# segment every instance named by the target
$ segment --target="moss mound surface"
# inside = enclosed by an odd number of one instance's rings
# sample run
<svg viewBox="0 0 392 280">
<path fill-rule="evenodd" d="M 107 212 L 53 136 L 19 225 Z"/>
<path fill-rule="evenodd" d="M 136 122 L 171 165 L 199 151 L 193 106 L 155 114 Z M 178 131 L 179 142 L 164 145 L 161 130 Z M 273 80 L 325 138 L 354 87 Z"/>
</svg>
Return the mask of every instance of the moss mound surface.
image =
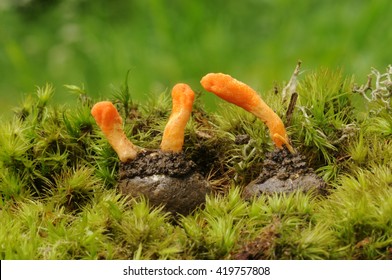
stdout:
<svg viewBox="0 0 392 280">
<path fill-rule="evenodd" d="M 352 77 L 342 77 L 341 72 L 321 69 L 300 77 L 297 87 L 298 99 L 288 119 L 285 114 L 288 106 L 275 91 L 262 94 L 264 99 L 284 121 L 290 120 L 287 130 L 291 140 L 300 157 L 288 155 L 284 151 L 276 154 L 264 124 L 245 111 L 226 104 L 214 113 L 206 112 L 198 99 L 195 105 L 191 120 L 186 127 L 184 153 L 176 158 L 166 158 L 154 152 L 146 152 L 144 160 L 126 168 L 119 163 L 117 156 L 96 125 L 90 113 L 91 107 L 95 103 L 83 89 L 73 86 L 67 87 L 78 94 L 78 105 L 72 108 L 50 104 L 55 90 L 49 85 L 39 88 L 36 93 L 26 97 L 11 120 L 3 120 L 0 129 L 0 259 L 392 259 L 392 128 L 390 67 L 386 73 L 372 72 L 374 84 L 358 86 Z M 130 199 L 119 191 L 120 184 L 146 173 L 145 177 L 166 176 L 176 179 L 186 178 L 197 170 L 199 178 L 208 181 L 211 191 L 205 198 L 204 206 L 177 216 L 176 224 L 172 222 L 172 213 L 142 197 Z M 158 148 L 171 107 L 169 93 L 163 93 L 143 104 L 133 103 L 128 87 L 123 87 L 110 98 L 122 114 L 126 135 L 136 145 L 151 150 Z M 245 188 L 252 182 L 265 183 L 272 178 L 288 181 L 304 174 L 315 174 L 325 182 L 325 193 L 296 191 L 289 193 L 262 193 L 257 197 L 246 200 L 242 196 Z M 197 189 L 192 180 L 187 182 L 188 187 Z M 282 93 L 283 83 L 275 90 Z M 171 189 L 171 196 L 179 194 Z M 186 205 L 191 203 L 182 197 Z"/>
</svg>

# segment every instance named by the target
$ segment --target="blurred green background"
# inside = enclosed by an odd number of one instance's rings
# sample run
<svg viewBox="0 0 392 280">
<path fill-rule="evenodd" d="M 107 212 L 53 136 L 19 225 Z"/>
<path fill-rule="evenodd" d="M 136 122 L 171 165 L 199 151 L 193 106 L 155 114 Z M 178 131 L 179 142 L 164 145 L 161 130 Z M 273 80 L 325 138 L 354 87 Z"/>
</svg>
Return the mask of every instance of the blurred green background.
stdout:
<svg viewBox="0 0 392 280">
<path fill-rule="evenodd" d="M 364 81 L 372 66 L 384 71 L 391 62 L 392 36 L 392 0 L 363 1 L 359 0 L 333 1 L 244 0 L 240 1 L 216 0 L 200 1 L 120 0 L 0 0 L 0 88 L 1 114 L 5 114 L 20 102 L 24 94 L 35 91 L 35 87 L 50 82 L 56 87 L 55 102 L 72 104 L 76 98 L 62 85 L 66 84 L 83 85 L 91 96 L 107 97 L 124 81 L 127 71 L 130 70 L 129 84 L 133 98 L 141 102 L 149 95 L 159 93 L 170 88 L 177 82 L 187 82 L 197 91 L 201 91 L 200 78 L 208 72 L 226 72 L 247 83 L 261 92 L 272 88 L 276 82 L 288 81 L 298 59 L 303 60 L 303 70 L 308 71 L 324 66 L 334 69 L 342 68 L 344 73 L 355 75 L 360 81 Z M 216 98 L 205 95 L 206 107 L 213 108 Z"/>
</svg>

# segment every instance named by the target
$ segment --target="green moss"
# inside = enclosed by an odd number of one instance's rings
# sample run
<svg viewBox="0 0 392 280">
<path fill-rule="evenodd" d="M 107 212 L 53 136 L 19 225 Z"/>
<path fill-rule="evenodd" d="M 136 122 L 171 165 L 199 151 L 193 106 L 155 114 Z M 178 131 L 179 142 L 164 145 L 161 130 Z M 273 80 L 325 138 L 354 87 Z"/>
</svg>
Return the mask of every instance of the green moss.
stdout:
<svg viewBox="0 0 392 280">
<path fill-rule="evenodd" d="M 260 197 L 251 201 L 241 199 L 241 189 L 260 174 L 265 153 L 274 149 L 265 125 L 243 110 L 225 105 L 214 113 L 206 112 L 198 96 L 192 117 L 186 128 L 185 153 L 198 164 L 202 173 L 210 180 L 214 192 L 207 197 L 206 204 L 189 215 L 175 220 L 161 209 L 151 208 L 145 199 L 136 200 L 123 197 L 116 191 L 118 158 L 89 114 L 93 102 L 83 88 L 66 86 L 74 93 L 78 103 L 74 108 L 50 105 L 55 90 L 49 85 L 37 89 L 36 94 L 28 96 L 16 110 L 13 118 L 0 124 L 0 255 L 0 259 L 227 259 L 250 258 L 273 259 L 392 259 L 392 174 L 391 117 L 388 99 L 367 98 L 355 90 L 353 78 L 344 78 L 340 72 L 323 69 L 310 73 L 300 80 L 298 87 L 299 99 L 288 131 L 297 150 L 305 155 L 310 166 L 316 169 L 328 181 L 328 195 L 298 192 Z M 147 148 L 158 148 L 171 106 L 169 91 L 155 96 L 142 104 L 134 103 L 126 81 L 109 99 L 113 101 L 123 116 L 126 134 L 137 145 Z M 282 116 L 285 109 L 278 94 L 269 94 L 265 99 Z"/>
</svg>

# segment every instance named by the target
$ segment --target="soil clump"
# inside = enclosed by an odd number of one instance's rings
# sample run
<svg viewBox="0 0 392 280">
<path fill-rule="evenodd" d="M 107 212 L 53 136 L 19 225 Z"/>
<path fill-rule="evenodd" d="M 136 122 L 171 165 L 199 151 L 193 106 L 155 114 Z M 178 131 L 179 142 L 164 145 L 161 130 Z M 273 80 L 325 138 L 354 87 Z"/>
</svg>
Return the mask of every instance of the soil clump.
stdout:
<svg viewBox="0 0 392 280">
<path fill-rule="evenodd" d="M 152 206 L 163 206 L 165 211 L 169 212 L 175 215 L 186 215 L 190 213 L 205 202 L 206 195 L 210 192 L 210 188 L 209 184 L 201 174 L 197 172 L 196 164 L 192 161 L 186 159 L 183 153 L 170 153 L 154 150 L 139 152 L 137 158 L 126 163 L 121 163 L 119 173 L 119 189 L 121 193 L 134 197 L 145 196 L 149 201 Z"/>
<path fill-rule="evenodd" d="M 305 160 L 305 157 L 299 154 L 292 154 L 285 148 L 283 149 L 276 149 L 272 152 L 268 153 L 262 165 L 263 167 L 262 171 L 258 178 L 250 183 L 244 189 L 243 195 L 245 199 L 251 199 L 251 198 L 262 194 L 283 193 L 290 193 L 300 189 L 306 192 L 311 190 L 315 190 L 322 192 L 325 188 L 326 184 L 320 177 L 316 175 L 313 169 L 309 167 Z"/>
</svg>

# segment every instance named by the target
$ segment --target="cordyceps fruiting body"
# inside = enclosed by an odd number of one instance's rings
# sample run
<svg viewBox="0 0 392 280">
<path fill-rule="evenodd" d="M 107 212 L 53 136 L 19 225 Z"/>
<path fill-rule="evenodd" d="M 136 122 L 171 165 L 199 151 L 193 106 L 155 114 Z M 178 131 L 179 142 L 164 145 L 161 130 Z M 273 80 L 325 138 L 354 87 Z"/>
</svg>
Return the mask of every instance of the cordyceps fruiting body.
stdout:
<svg viewBox="0 0 392 280">
<path fill-rule="evenodd" d="M 210 189 L 209 184 L 197 170 L 196 164 L 186 158 L 182 151 L 184 140 L 184 130 L 187 122 L 191 115 L 194 93 L 187 84 L 178 84 L 173 87 L 172 93 L 173 109 L 164 131 L 160 150 L 151 150 L 141 149 L 132 144 L 126 137 L 122 129 L 122 119 L 113 104 L 106 101 L 97 103 L 92 110 L 92 114 L 111 145 L 118 155 L 120 160 L 118 188 L 122 194 L 132 197 L 146 196 L 152 206 L 162 206 L 167 211 L 175 215 L 179 214 L 184 215 L 188 214 L 205 202 L 205 197 Z"/>
<path fill-rule="evenodd" d="M 126 162 L 135 158 L 137 154 L 138 149 L 132 142 L 128 140 L 123 130 L 122 125 L 123 127 L 122 119 L 114 105 L 108 101 L 103 101 L 95 104 L 92 109 L 91 113 L 95 119 L 98 125 L 108 140 L 110 144 L 116 152 L 121 162 Z"/>
<path fill-rule="evenodd" d="M 278 149 L 268 154 L 263 163 L 263 168 L 258 178 L 245 187 L 243 194 L 245 198 L 249 199 L 264 193 L 272 193 L 291 192 L 300 189 L 307 191 L 313 189 L 323 189 L 325 185 L 324 181 L 315 174 L 312 169 L 308 168 L 304 157 L 296 153 L 294 149 L 291 145 L 284 124 L 280 118 L 261 98 L 252 88 L 228 75 L 220 73 L 211 73 L 204 76 L 201 81 L 202 86 L 208 91 L 213 93 L 219 97 L 244 109 L 253 114 L 264 122 L 269 129 L 271 138 Z"/>
<path fill-rule="evenodd" d="M 257 92 L 247 85 L 235 79 L 229 75 L 221 73 L 210 73 L 201 78 L 201 84 L 207 91 L 211 92 L 221 98 L 240 107 L 253 114 L 264 122 L 269 129 L 271 138 L 277 147 L 281 149 L 285 146 L 289 149 L 290 152 L 294 153 L 294 150 L 290 144 L 290 143 L 286 130 L 282 121 L 279 117 L 261 98 L 257 93 Z"/>
<path fill-rule="evenodd" d="M 185 127 L 191 115 L 195 95 L 192 89 L 186 84 L 181 83 L 174 86 L 172 92 L 172 111 L 167 124 L 164 130 L 162 139 L 160 147 L 162 151 L 169 152 L 181 152 L 183 147 L 184 139 L 184 133 Z"/>
</svg>

